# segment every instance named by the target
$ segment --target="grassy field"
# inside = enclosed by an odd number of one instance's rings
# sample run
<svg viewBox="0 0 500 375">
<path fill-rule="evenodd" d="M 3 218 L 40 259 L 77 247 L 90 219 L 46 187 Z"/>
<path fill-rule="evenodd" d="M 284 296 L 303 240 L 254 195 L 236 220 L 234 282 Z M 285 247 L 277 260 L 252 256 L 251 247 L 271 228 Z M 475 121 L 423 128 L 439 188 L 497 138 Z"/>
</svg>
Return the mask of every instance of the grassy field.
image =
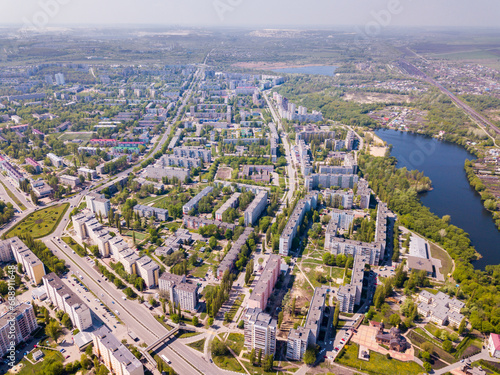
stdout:
<svg viewBox="0 0 500 375">
<path fill-rule="evenodd" d="M 441 260 L 441 264 L 442 266 L 439 271 L 442 273 L 446 280 L 447 275 L 452 272 L 453 266 L 453 261 L 447 252 L 431 242 L 429 242 L 431 254 L 432 257 Z"/>
<path fill-rule="evenodd" d="M 213 359 L 214 363 L 220 368 L 229 371 L 233 371 L 241 373 L 245 373 L 244 369 L 242 367 L 235 357 L 231 354 L 230 354 L 226 356 L 214 356 Z M 213 341 L 220 341 L 216 336 Z"/>
<path fill-rule="evenodd" d="M 206 339 L 205 338 L 198 341 L 187 344 L 190 347 L 203 353 L 204 351 L 204 347 Z"/>
<path fill-rule="evenodd" d="M 393 359 L 387 359 L 384 355 L 371 351 L 370 352 L 370 360 L 366 361 L 358 359 L 358 353 L 359 347 L 356 343 L 346 346 L 346 351 L 341 357 L 336 360 L 340 364 L 357 369 L 363 372 L 376 375 L 396 374 L 401 375 L 416 375 L 424 372 L 423 368 L 416 363 L 411 361 L 409 362 L 404 362 Z"/>
<path fill-rule="evenodd" d="M 34 375 L 39 373 L 39 369 L 41 362 L 38 362 L 34 365 L 25 359 L 20 362 L 24 365 L 23 366 L 20 372 L 16 373 L 19 375 Z M 61 362 L 65 359 L 59 351 L 51 350 L 41 349 L 44 354 L 43 361 L 45 361 L 51 358 Z"/>
<path fill-rule="evenodd" d="M 192 276 L 201 278 L 205 277 L 206 274 L 210 266 L 209 265 L 205 263 L 205 264 L 195 268 L 191 273 Z"/>
<path fill-rule="evenodd" d="M 199 335 L 202 332 L 194 332 L 186 331 L 182 331 L 182 333 L 176 333 L 176 337 L 181 339 L 182 338 L 187 338 Z"/>
<path fill-rule="evenodd" d="M 226 344 L 238 355 L 239 355 L 244 346 L 244 335 L 239 333 L 230 333 L 227 339 Z"/>
<path fill-rule="evenodd" d="M 5 184 L 1 181 L 0 182 L 2 184 L 8 195 L 18 206 L 22 211 L 26 210 L 26 206 L 22 203 L 20 201 Z"/>
<path fill-rule="evenodd" d="M 67 237 L 62 237 L 62 240 L 76 252 L 76 253 L 82 257 L 84 257 L 89 254 L 85 253 L 85 249 L 77 243 L 76 243 L 72 237 L 66 236 Z"/>
<path fill-rule="evenodd" d="M 69 202 L 64 204 L 50 207 L 33 212 L 22 220 L 14 227 L 5 234 L 6 239 L 24 234 L 30 234 L 34 239 L 44 237 L 52 233 L 56 228 L 69 206 Z"/>
<path fill-rule="evenodd" d="M 230 323 L 235 317 L 235 315 L 241 305 L 242 302 L 244 298 L 244 294 L 240 294 L 237 298 L 234 303 L 226 314 L 227 319 Z"/>
</svg>

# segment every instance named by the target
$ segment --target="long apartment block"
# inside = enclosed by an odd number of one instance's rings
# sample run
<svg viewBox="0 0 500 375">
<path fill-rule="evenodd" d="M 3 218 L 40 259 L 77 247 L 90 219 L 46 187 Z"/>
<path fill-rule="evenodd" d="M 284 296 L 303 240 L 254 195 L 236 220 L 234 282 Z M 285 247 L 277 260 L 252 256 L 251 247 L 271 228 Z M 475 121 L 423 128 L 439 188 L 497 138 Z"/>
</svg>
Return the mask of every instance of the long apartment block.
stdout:
<svg viewBox="0 0 500 375">
<path fill-rule="evenodd" d="M 242 249 L 243 245 L 245 245 L 250 235 L 254 230 L 253 228 L 247 227 L 244 231 L 239 237 L 233 244 L 231 248 L 226 255 L 219 265 L 217 272 L 217 276 L 220 280 L 226 271 L 230 272 L 233 268 L 236 261 Z"/>
<path fill-rule="evenodd" d="M 86 304 L 82 301 L 78 295 L 65 284 L 62 281 L 58 276 L 53 273 L 49 273 L 43 277 L 43 281 L 47 295 L 52 303 L 60 310 L 61 310 L 68 314 L 71 319 L 73 326 L 83 331 L 93 326 L 92 315 L 90 310 Z"/>
<path fill-rule="evenodd" d="M 0 357 L 2 357 L 12 350 L 15 350 L 19 343 L 28 341 L 31 337 L 31 333 L 38 328 L 37 322 L 33 307 L 30 303 L 23 303 L 14 307 L 0 317 Z"/>
<path fill-rule="evenodd" d="M 295 238 L 298 229 L 301 224 L 306 213 L 312 209 L 316 209 L 318 197 L 318 192 L 311 192 L 304 198 L 299 201 L 296 205 L 280 237 L 279 248 L 279 254 L 287 257 L 291 249 L 293 240 Z"/>
<path fill-rule="evenodd" d="M 239 203 L 239 198 L 241 194 L 242 193 L 235 192 L 216 212 L 215 215 L 215 219 L 219 221 L 222 221 L 222 217 L 223 215 L 228 209 L 237 207 Z"/>
<path fill-rule="evenodd" d="M 119 235 L 112 237 L 107 229 L 88 211 L 84 211 L 72 217 L 73 225 L 76 233 L 77 239 L 81 242 L 88 240 L 93 244 L 98 246 L 99 251 L 102 257 L 107 257 L 112 256 L 123 264 L 127 272 L 137 274 L 143 278 L 148 288 L 153 288 L 158 286 L 159 272 L 159 265 L 147 256 L 140 257 L 133 251 L 125 240 Z"/>
<path fill-rule="evenodd" d="M 259 279 L 252 292 L 248 300 L 247 305 L 248 308 L 258 308 L 265 311 L 265 309 L 269 298 L 272 292 L 280 273 L 281 263 L 281 256 L 277 254 L 272 254 L 268 260 L 261 274 Z"/>
<path fill-rule="evenodd" d="M 260 190 L 254 199 L 247 208 L 244 213 L 244 218 L 245 226 L 249 226 L 254 225 L 259 218 L 266 207 L 268 202 L 268 194 L 267 190 Z"/>
<path fill-rule="evenodd" d="M 10 262 L 15 260 L 18 263 L 22 264 L 23 270 L 31 280 L 31 282 L 37 285 L 42 282 L 42 278 L 45 274 L 44 264 L 40 260 L 18 237 L 12 237 L 12 238 L 0 241 L 0 260 L 4 262 Z"/>
<path fill-rule="evenodd" d="M 211 186 L 207 186 L 199 193 L 183 206 L 183 212 L 184 214 L 188 214 L 191 210 L 196 209 L 197 206 L 201 199 L 209 194 L 213 191 L 213 187 Z"/>
</svg>

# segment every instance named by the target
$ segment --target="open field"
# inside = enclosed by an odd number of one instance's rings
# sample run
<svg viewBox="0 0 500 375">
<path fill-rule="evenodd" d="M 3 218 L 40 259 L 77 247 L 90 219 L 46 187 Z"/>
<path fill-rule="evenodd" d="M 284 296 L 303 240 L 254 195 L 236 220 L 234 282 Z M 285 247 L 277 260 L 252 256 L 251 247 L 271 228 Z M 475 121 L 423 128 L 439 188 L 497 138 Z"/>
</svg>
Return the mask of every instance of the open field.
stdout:
<svg viewBox="0 0 500 375">
<path fill-rule="evenodd" d="M 23 365 L 22 369 L 16 374 L 21 375 L 34 375 L 39 373 L 40 367 L 44 361 L 47 361 L 52 359 L 58 362 L 63 362 L 64 358 L 62 354 L 58 350 L 53 350 L 41 349 L 44 354 L 43 360 L 33 365 L 28 360 L 24 359 L 21 362 Z"/>
<path fill-rule="evenodd" d="M 441 260 L 441 264 L 442 266 L 440 269 L 440 273 L 446 278 L 448 274 L 452 272 L 453 266 L 453 261 L 447 252 L 436 245 L 432 242 L 429 241 L 431 255 L 433 258 Z"/>
<path fill-rule="evenodd" d="M 69 206 L 68 202 L 63 204 L 49 207 L 32 213 L 22 220 L 14 227 L 5 234 L 6 238 L 28 234 L 35 238 L 35 239 L 47 236 L 53 232 L 59 223 Z"/>
<path fill-rule="evenodd" d="M 371 351 L 370 352 L 370 360 L 366 361 L 358 359 L 359 346 L 356 344 L 351 344 L 346 346 L 346 350 L 337 361 L 339 363 L 346 366 L 358 369 L 363 372 L 376 375 L 394 374 L 403 375 L 411 375 L 423 373 L 423 368 L 414 362 L 404 362 L 393 359 L 387 359 L 384 355 Z"/>
<path fill-rule="evenodd" d="M 206 339 L 204 338 L 198 341 L 187 344 L 190 347 L 203 353 L 204 351 L 204 347 Z"/>
</svg>

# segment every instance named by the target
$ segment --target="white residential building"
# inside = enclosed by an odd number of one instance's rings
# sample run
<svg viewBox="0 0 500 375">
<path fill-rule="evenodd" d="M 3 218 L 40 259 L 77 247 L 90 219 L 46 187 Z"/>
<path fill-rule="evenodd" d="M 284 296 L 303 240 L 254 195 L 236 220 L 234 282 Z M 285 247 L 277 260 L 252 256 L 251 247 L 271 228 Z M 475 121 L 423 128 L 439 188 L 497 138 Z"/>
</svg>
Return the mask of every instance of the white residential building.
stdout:
<svg viewBox="0 0 500 375">
<path fill-rule="evenodd" d="M 270 315 L 264 312 L 259 308 L 249 308 L 244 313 L 243 319 L 244 321 L 244 345 L 250 352 L 253 348 L 257 354 L 262 350 L 262 355 L 266 355 L 275 354 L 276 350 L 276 341 L 277 321 Z"/>
</svg>

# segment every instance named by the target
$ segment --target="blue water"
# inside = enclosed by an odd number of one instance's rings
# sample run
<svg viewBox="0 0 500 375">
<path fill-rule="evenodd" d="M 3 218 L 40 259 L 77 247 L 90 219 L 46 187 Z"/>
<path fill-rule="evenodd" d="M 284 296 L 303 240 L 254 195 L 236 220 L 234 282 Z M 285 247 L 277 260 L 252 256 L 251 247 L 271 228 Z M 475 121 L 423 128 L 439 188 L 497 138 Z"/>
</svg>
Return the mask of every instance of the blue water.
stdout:
<svg viewBox="0 0 500 375">
<path fill-rule="evenodd" d="M 337 66 L 305 66 L 303 67 L 286 68 L 278 69 L 271 70 L 278 73 L 301 74 L 321 75 L 328 76 L 333 76 Z"/>
<path fill-rule="evenodd" d="M 422 203 L 438 216 L 451 215 L 451 223 L 469 233 L 472 244 L 483 257 L 474 263 L 475 267 L 483 269 L 487 264 L 500 264 L 500 233 L 492 220 L 492 216 L 483 206 L 478 193 L 469 185 L 464 168 L 465 159 L 471 160 L 476 158 L 460 146 L 421 135 L 402 132 L 394 130 L 381 129 L 374 132 L 382 139 L 393 146 L 391 155 L 398 159 L 398 167 L 405 167 L 410 170 L 416 169 L 422 172 L 432 180 L 433 190 L 420 195 Z"/>
</svg>

